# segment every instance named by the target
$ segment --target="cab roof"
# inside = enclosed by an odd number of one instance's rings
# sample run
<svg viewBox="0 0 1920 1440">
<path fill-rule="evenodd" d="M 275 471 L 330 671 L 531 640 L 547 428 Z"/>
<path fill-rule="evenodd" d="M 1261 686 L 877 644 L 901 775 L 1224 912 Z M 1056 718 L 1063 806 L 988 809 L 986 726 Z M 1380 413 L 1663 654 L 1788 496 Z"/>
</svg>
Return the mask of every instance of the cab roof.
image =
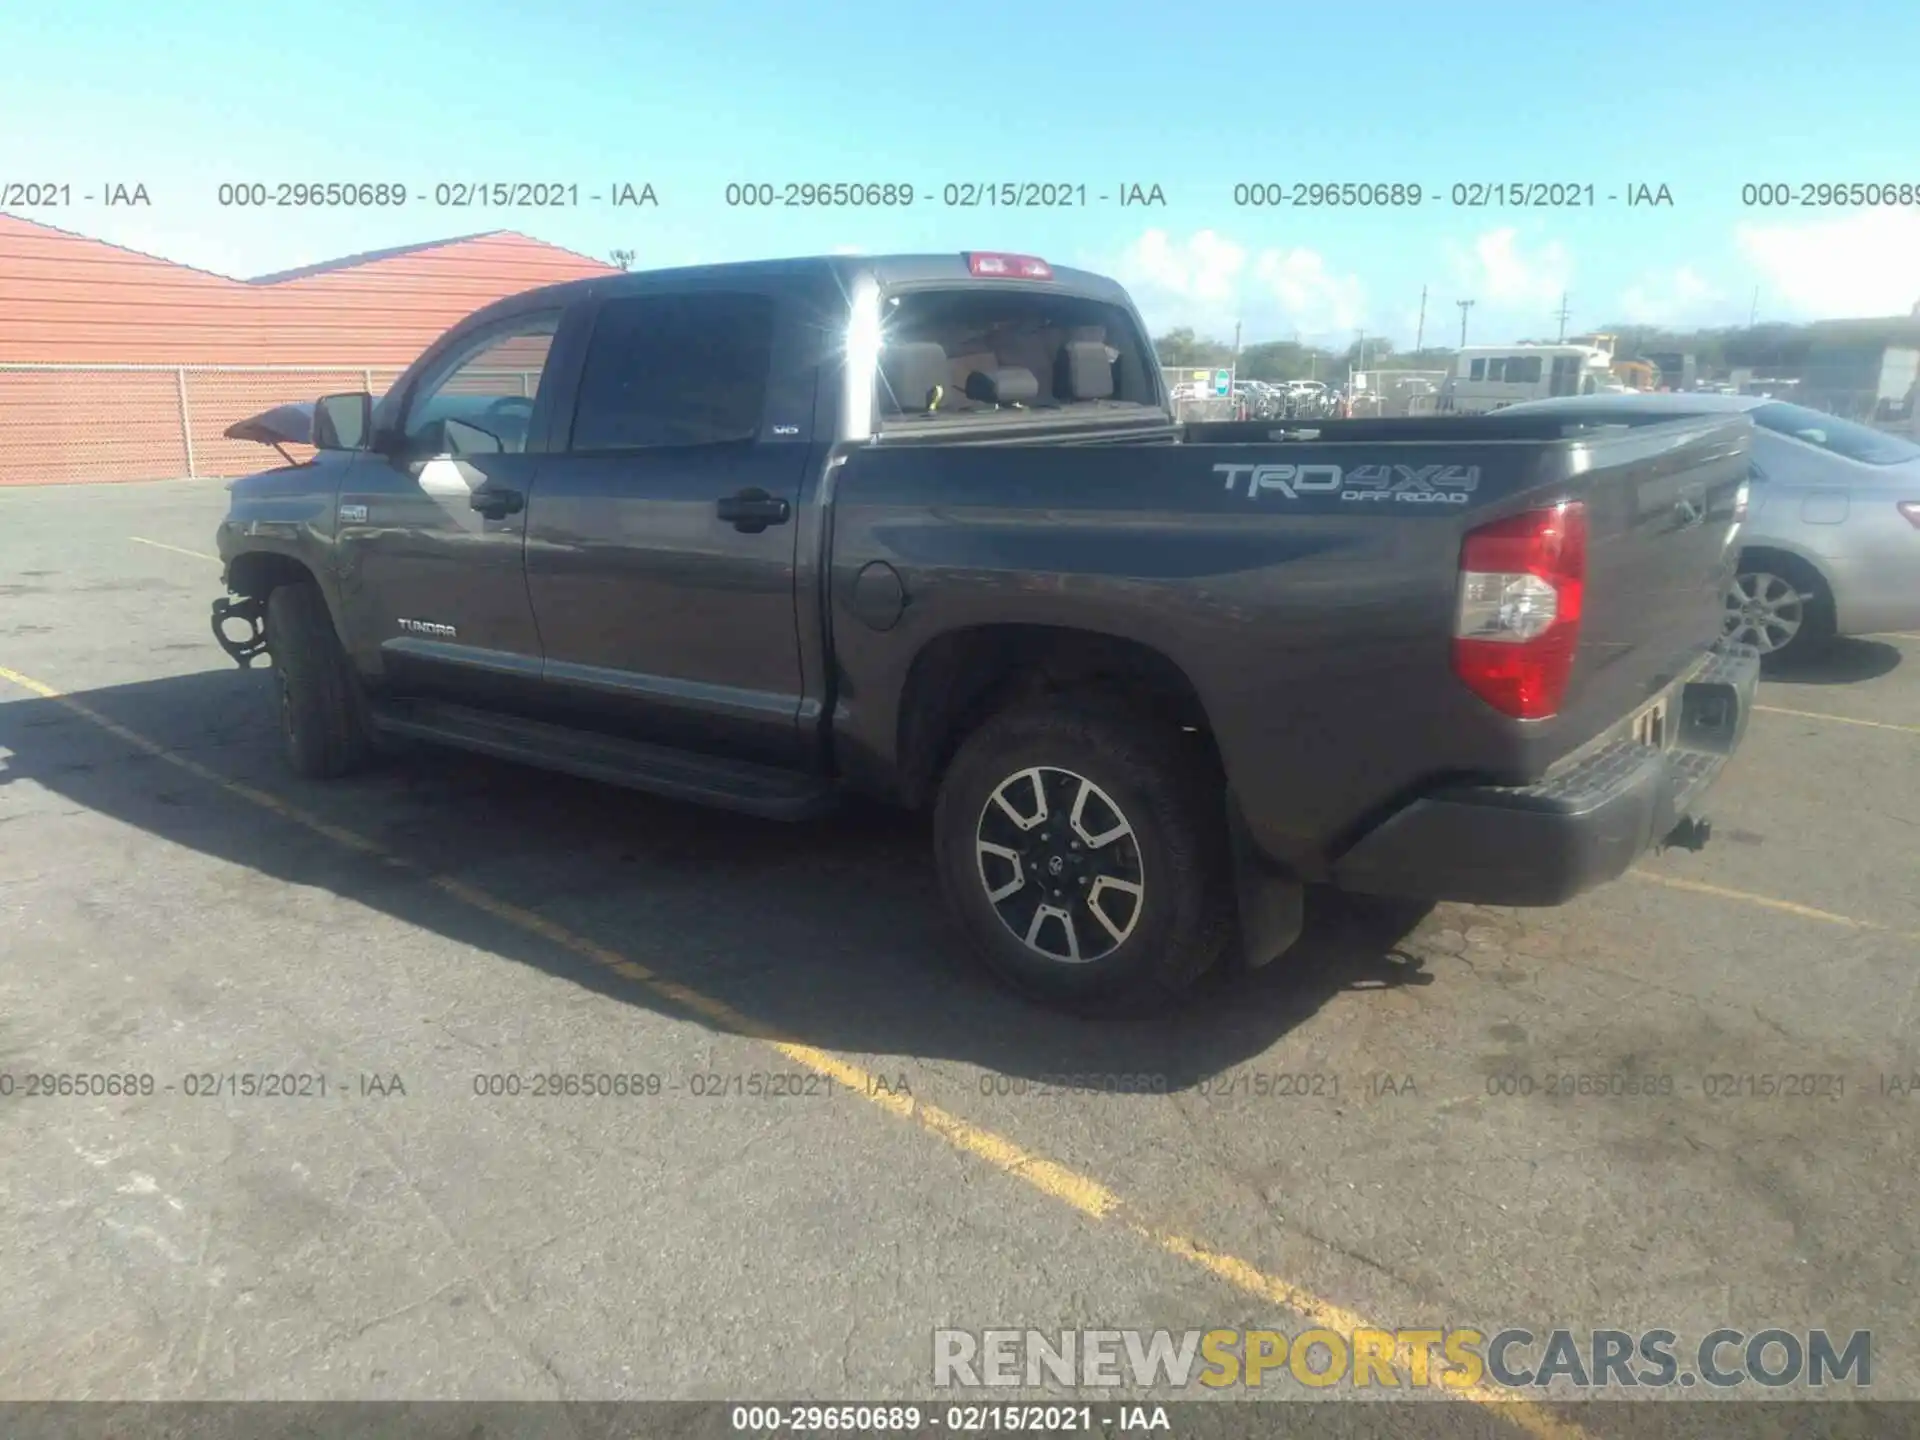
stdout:
<svg viewBox="0 0 1920 1440">
<path fill-rule="evenodd" d="M 960 288 L 1000 288 L 1068 294 L 1131 307 L 1131 298 L 1118 282 L 1090 271 L 1052 265 L 1052 279 L 980 277 L 970 273 L 967 257 L 969 253 L 1003 253 L 978 251 L 874 256 L 846 254 L 720 263 L 618 273 L 562 282 L 512 297 L 515 306 L 570 304 L 590 293 L 603 297 L 645 293 L 660 286 L 695 280 L 733 280 L 762 283 L 770 279 L 786 279 L 801 283 L 831 281 L 844 291 L 858 275 L 872 275 L 884 289 L 933 285 Z"/>
</svg>

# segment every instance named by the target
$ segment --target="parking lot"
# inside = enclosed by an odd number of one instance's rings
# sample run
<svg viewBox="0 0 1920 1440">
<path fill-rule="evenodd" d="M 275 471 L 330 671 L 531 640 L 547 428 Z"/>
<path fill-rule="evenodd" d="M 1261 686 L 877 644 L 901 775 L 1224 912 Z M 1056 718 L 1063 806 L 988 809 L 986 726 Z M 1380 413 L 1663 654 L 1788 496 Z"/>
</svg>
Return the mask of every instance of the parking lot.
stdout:
<svg viewBox="0 0 1920 1440">
<path fill-rule="evenodd" d="M 1920 637 L 1847 641 L 1816 670 L 1765 683 L 1743 750 L 1715 795 L 1710 847 L 1649 857 L 1623 881 L 1555 912 L 1399 907 L 1316 896 L 1300 949 L 1255 977 L 1212 981 L 1190 1011 L 1150 1024 L 1072 1022 L 1008 997 L 962 961 L 939 906 L 919 821 L 864 811 L 797 828 L 717 814 L 459 755 L 423 752 L 335 786 L 294 781 L 280 763 L 263 673 L 236 671 L 207 634 L 219 481 L 0 491 L 0 1070 L 19 1081 L 1 1102 L 0 1399 L 878 1397 L 928 1395 L 934 1329 L 1353 1325 L 1873 1331 L 1873 1393 L 1920 1400 L 1920 1141 Z M 153 1094 L 27 1096 L 32 1073 L 152 1077 Z M 627 1075 L 626 1096 L 529 1095 L 527 1076 Z M 247 1095 L 222 1076 L 324 1076 L 301 1095 Z"/>
</svg>

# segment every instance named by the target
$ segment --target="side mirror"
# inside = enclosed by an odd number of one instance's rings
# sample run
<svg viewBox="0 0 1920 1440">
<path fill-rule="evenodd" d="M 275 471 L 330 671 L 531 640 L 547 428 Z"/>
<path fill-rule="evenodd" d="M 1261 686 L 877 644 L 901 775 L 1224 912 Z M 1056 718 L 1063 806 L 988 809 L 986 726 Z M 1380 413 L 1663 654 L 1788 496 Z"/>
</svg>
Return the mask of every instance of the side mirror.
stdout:
<svg viewBox="0 0 1920 1440">
<path fill-rule="evenodd" d="M 368 449 L 371 445 L 373 397 L 365 391 L 336 394 L 323 397 L 316 402 L 313 419 L 313 444 L 316 449 L 335 451 L 359 451 Z"/>
</svg>

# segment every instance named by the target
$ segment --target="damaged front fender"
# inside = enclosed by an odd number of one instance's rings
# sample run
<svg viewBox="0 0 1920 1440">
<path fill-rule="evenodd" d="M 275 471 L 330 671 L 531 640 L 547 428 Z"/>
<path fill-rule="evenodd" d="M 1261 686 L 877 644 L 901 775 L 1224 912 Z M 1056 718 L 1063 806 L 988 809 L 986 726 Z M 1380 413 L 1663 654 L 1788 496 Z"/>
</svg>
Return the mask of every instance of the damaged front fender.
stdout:
<svg viewBox="0 0 1920 1440">
<path fill-rule="evenodd" d="M 243 669 L 250 668 L 253 660 L 267 650 L 265 630 L 265 604 L 260 598 L 250 597 L 221 597 L 212 603 L 212 627 L 215 638 L 225 652 Z M 249 628 L 249 634 L 243 638 L 236 638 L 228 633 L 227 626 L 232 621 L 244 622 Z"/>
</svg>

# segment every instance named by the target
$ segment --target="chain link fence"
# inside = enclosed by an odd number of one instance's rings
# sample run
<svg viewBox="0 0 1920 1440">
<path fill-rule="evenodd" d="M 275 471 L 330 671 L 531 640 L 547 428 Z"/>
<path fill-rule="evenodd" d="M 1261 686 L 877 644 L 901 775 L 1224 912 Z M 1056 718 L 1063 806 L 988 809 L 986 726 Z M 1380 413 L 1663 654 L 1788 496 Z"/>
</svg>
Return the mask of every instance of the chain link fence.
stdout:
<svg viewBox="0 0 1920 1440">
<path fill-rule="evenodd" d="M 1441 370 L 1386 370 L 1362 372 L 1365 386 L 1353 395 L 1351 414 L 1356 417 L 1403 417 L 1435 414 L 1437 400 L 1448 372 Z"/>
<path fill-rule="evenodd" d="M 222 433 L 234 423 L 281 404 L 314 400 L 325 394 L 361 390 L 383 395 L 403 373 L 399 367 L 74 365 L 0 364 L 0 485 L 110 482 L 239 477 L 277 463 L 275 453 L 251 442 L 228 440 Z M 532 396 L 539 377 L 537 359 L 531 369 L 463 369 L 441 393 Z M 288 446 L 297 460 L 311 457 L 310 447 Z"/>
<path fill-rule="evenodd" d="M 1229 378 L 1229 392 L 1233 381 L 1233 372 L 1227 367 L 1163 366 L 1161 370 L 1175 419 L 1183 423 L 1233 420 L 1241 418 L 1239 402 L 1230 393 L 1224 397 L 1216 395 L 1216 377 L 1224 369 Z"/>
</svg>

